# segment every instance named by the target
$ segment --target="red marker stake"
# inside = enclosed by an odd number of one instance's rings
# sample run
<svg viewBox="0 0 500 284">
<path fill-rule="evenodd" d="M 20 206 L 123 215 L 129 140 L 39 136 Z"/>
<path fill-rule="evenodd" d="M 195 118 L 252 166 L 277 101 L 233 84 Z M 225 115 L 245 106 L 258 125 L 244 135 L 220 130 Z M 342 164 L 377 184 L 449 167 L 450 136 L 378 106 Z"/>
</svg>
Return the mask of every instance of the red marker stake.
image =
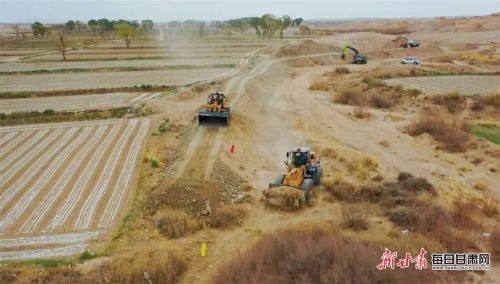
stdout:
<svg viewBox="0 0 500 284">
<path fill-rule="evenodd" d="M 230 150 L 231 153 L 234 153 L 235 151 L 235 145 L 233 145 L 235 144 L 231 145 Z"/>
</svg>

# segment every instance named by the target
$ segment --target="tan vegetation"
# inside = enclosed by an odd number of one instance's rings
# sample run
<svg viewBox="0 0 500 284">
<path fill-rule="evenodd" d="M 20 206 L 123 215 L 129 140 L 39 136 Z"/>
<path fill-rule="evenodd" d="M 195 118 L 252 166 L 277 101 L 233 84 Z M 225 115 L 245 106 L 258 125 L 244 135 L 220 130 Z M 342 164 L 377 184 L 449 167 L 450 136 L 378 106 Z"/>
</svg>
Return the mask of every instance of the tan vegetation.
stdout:
<svg viewBox="0 0 500 284">
<path fill-rule="evenodd" d="M 356 105 L 358 106 L 362 104 L 363 100 L 363 91 L 361 88 L 357 87 L 353 87 L 349 88 L 346 88 L 336 95 L 335 95 L 333 100 L 335 103 L 351 105 Z"/>
<path fill-rule="evenodd" d="M 167 247 L 156 247 L 138 251 L 132 255 L 120 256 L 114 258 L 97 267 L 93 272 L 89 274 L 90 278 L 89 281 L 120 283 L 147 283 L 151 281 L 150 283 L 176 283 L 184 272 L 188 269 L 188 259 L 184 255 L 166 248 Z"/>
<path fill-rule="evenodd" d="M 341 67 L 336 67 L 335 69 L 335 73 L 340 74 L 349 74 L 350 72 L 350 70 L 346 67 L 345 67 L 339 66 Z"/>
<path fill-rule="evenodd" d="M 341 224 L 344 228 L 348 228 L 354 230 L 354 231 L 365 230 L 368 228 L 368 222 L 367 220 L 368 216 L 368 212 L 363 204 L 355 204 L 353 205 L 349 205 L 343 208 L 342 213 L 342 220 Z"/>
<path fill-rule="evenodd" d="M 467 150 L 467 146 L 469 143 L 470 138 L 467 132 L 467 128 L 463 121 L 457 119 L 449 118 L 437 115 L 426 115 L 421 117 L 415 122 L 407 126 L 407 130 L 410 135 L 417 136 L 426 133 L 431 135 L 434 139 L 440 143 L 442 149 L 451 152 L 463 152 Z"/>
<path fill-rule="evenodd" d="M 204 228 L 204 223 L 198 220 L 186 213 L 182 211 L 173 209 L 163 209 L 157 212 L 154 217 L 155 227 L 162 235 L 172 238 L 176 238 L 183 237 Z"/>
<path fill-rule="evenodd" d="M 373 243 L 369 244 L 333 233 L 326 225 L 321 227 L 303 227 L 299 229 L 289 229 L 273 234 L 264 235 L 256 244 L 241 254 L 234 257 L 218 268 L 217 273 L 213 280 L 214 283 L 335 283 L 339 282 L 360 283 L 376 282 L 385 283 L 399 283 L 410 281 L 417 278 L 423 281 L 434 281 L 438 278 L 436 273 L 427 273 L 423 274 L 414 269 L 400 270 L 396 272 L 380 271 L 375 267 L 380 263 L 380 255 L 383 251 L 383 246 Z"/>
<path fill-rule="evenodd" d="M 367 118 L 371 117 L 371 113 L 368 111 L 367 111 L 365 107 L 361 106 L 356 106 L 358 107 L 355 107 L 353 112 L 355 117 L 360 119 Z"/>
<path fill-rule="evenodd" d="M 214 227 L 219 228 L 228 228 L 242 225 L 244 221 L 248 214 L 248 210 L 242 205 L 229 205 L 218 208 L 213 217 L 212 223 Z"/>
<path fill-rule="evenodd" d="M 450 93 L 442 95 L 437 95 L 432 98 L 433 102 L 446 108 L 450 113 L 455 114 L 462 111 L 466 108 L 465 103 L 467 99 L 466 97 L 461 95 L 457 92 L 452 92 L 454 93 Z"/>
</svg>

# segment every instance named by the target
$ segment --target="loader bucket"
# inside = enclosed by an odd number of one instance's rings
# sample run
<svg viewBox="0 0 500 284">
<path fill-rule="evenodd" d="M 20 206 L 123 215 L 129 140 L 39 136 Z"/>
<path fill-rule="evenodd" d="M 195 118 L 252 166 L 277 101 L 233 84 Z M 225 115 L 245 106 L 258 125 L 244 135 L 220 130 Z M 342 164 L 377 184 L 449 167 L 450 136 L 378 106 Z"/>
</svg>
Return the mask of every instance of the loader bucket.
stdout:
<svg viewBox="0 0 500 284">
<path fill-rule="evenodd" d="M 200 127 L 201 126 L 227 127 L 229 124 L 229 113 L 227 112 L 213 112 L 201 111 L 203 112 L 199 112 L 198 119 Z"/>
</svg>

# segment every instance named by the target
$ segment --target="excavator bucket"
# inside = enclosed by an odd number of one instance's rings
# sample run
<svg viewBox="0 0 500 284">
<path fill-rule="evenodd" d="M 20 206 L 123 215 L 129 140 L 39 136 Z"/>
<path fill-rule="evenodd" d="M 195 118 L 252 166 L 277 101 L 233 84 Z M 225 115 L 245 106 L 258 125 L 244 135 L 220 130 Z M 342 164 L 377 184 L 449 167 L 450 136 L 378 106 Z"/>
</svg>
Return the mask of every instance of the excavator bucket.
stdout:
<svg viewBox="0 0 500 284">
<path fill-rule="evenodd" d="M 215 112 L 201 111 L 198 116 L 199 125 L 202 126 L 227 127 L 229 124 L 229 112 Z"/>
</svg>

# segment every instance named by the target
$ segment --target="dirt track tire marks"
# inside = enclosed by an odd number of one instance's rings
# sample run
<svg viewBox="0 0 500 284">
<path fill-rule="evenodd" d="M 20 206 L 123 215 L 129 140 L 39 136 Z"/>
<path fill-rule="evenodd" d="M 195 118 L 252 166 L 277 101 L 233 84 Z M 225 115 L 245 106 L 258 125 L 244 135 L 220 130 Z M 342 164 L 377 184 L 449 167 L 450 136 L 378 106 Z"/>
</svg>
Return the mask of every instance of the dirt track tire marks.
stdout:
<svg viewBox="0 0 500 284">
<path fill-rule="evenodd" d="M 105 139 L 99 146 L 99 147 L 94 153 L 92 157 L 85 168 L 81 173 L 77 181 L 71 191 L 70 195 L 65 199 L 63 204 L 57 212 L 50 223 L 45 230 L 46 231 L 54 230 L 64 224 L 68 218 L 70 214 L 75 208 L 80 198 L 83 193 L 86 186 L 93 174 L 97 166 L 103 157 L 103 153 L 107 150 L 118 133 L 118 132 L 122 125 L 115 125 Z"/>
<path fill-rule="evenodd" d="M 90 134 L 90 128 L 86 128 L 78 137 L 66 146 L 66 145 L 78 130 L 80 128 L 71 128 L 63 139 L 52 147 L 49 151 L 54 154 L 49 154 L 46 156 L 51 156 L 58 153 L 57 158 L 56 158 L 37 180 L 35 183 L 26 193 L 5 216 L 4 218 L 0 220 L 0 231 L 4 230 L 8 226 L 14 222 L 19 217 L 48 182 L 52 176 L 56 173 L 57 170 L 78 145 L 84 142 L 85 138 Z"/>
<path fill-rule="evenodd" d="M 150 119 L 144 119 L 141 124 L 138 135 L 135 138 L 128 154 L 120 176 L 109 200 L 98 226 L 101 228 L 107 228 L 115 218 L 121 205 L 127 189 L 134 174 L 135 167 L 135 163 L 138 157 L 141 147 L 142 142 L 146 136 L 150 123 Z"/>
<path fill-rule="evenodd" d="M 96 185 L 82 207 L 75 223 L 74 228 L 78 230 L 88 229 L 90 226 L 94 217 L 98 204 L 102 197 L 106 192 L 120 157 L 131 135 L 137 124 L 137 120 L 130 120 L 124 134 L 118 143 L 114 148 Z"/>
<path fill-rule="evenodd" d="M 31 233 L 45 216 L 49 210 L 53 205 L 75 173 L 76 170 L 90 151 L 102 137 L 108 126 L 101 125 L 91 139 L 87 141 L 85 145 L 76 155 L 72 160 L 69 166 L 62 174 L 49 193 L 33 212 L 28 219 L 22 226 L 20 230 L 21 233 Z"/>
</svg>

